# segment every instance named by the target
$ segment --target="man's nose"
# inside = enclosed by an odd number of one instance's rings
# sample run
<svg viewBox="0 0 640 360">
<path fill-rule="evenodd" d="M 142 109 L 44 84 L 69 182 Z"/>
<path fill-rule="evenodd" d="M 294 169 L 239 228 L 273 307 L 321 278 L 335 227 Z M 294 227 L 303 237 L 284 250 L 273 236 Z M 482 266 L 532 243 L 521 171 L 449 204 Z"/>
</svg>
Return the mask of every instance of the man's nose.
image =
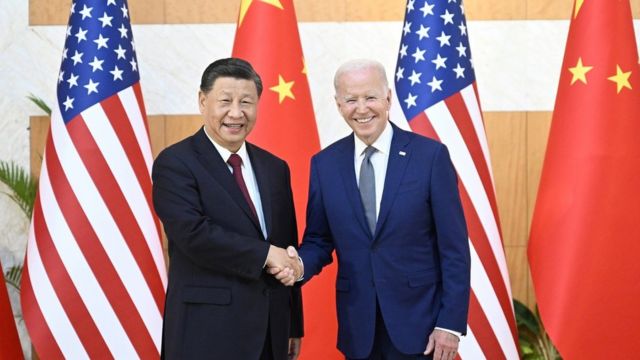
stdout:
<svg viewBox="0 0 640 360">
<path fill-rule="evenodd" d="M 232 102 L 231 106 L 230 106 L 228 114 L 229 116 L 234 118 L 238 118 L 243 116 L 243 114 L 240 107 L 240 104 L 236 102 Z"/>
</svg>

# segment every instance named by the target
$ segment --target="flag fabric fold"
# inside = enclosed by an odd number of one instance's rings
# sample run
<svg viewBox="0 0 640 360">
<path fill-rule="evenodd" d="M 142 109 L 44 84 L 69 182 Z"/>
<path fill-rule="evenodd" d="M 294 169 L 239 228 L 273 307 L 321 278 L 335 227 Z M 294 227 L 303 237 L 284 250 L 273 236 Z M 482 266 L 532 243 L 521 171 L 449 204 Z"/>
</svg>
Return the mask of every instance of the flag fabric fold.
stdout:
<svg viewBox="0 0 640 360">
<path fill-rule="evenodd" d="M 0 286 L 0 335 L 0 360 L 19 360 L 24 358 L 24 357 L 11 305 L 6 284 L 3 276 L 2 283 Z M 2 265 L 0 262 L 0 273 L 4 274 Z"/>
<path fill-rule="evenodd" d="M 37 196 L 32 219 L 23 274 L 21 300 L 25 322 L 37 354 L 42 358 L 158 358 L 160 349 L 166 275 L 159 225 L 152 208 L 150 171 L 152 162 L 149 133 L 139 80 L 138 66 L 126 0 L 77 0 L 72 3 L 57 86 L 57 100 L 52 108 L 51 125 L 46 142 Z"/>
<path fill-rule="evenodd" d="M 311 156 L 320 150 L 319 138 L 309 88 L 306 65 L 301 45 L 293 0 L 242 0 L 232 54 L 250 62 L 262 78 L 264 89 L 259 103 L 257 123 L 249 136 L 249 141 L 268 150 L 286 161 L 290 166 L 298 230 L 302 235 L 305 225 L 305 217 Z M 335 345 L 337 334 L 337 317 L 335 311 L 335 264 L 323 270 L 324 274 L 303 287 L 305 338 L 300 359 L 341 359 Z"/>
<path fill-rule="evenodd" d="M 422 1 L 408 0 L 407 3 L 394 80 L 397 100 L 410 127 L 415 132 L 440 141 L 448 146 L 452 160 L 459 176 L 459 188 L 469 234 L 472 264 L 470 305 L 467 336 L 463 337 L 460 344 L 459 355 L 462 359 L 518 359 L 517 335 L 509 280 L 498 214 L 489 152 L 482 114 L 478 100 L 475 78 L 463 5 L 461 0 L 430 0 Z"/>
<path fill-rule="evenodd" d="M 539 310 L 547 332 L 563 357 L 569 359 L 629 358 L 638 351 L 634 339 L 640 338 L 640 312 L 636 303 L 640 295 L 640 263 L 637 259 L 640 249 L 640 192 L 637 187 L 640 182 L 640 96 L 638 92 L 640 71 L 630 4 L 628 0 L 577 0 L 574 5 L 547 147 L 531 228 L 528 254 Z"/>
</svg>

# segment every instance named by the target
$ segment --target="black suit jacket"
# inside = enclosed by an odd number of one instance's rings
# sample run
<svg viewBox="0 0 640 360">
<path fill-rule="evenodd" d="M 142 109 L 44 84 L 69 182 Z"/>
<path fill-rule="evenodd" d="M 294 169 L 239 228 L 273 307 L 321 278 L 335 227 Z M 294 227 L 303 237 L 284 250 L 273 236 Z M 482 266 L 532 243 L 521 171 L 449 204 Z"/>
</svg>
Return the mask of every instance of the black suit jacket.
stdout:
<svg viewBox="0 0 640 360">
<path fill-rule="evenodd" d="M 270 243 L 284 248 L 290 245 L 297 246 L 297 232 L 289 169 L 286 162 L 247 142 L 247 149 L 258 184 L 268 235 L 266 239 L 226 164 L 201 128 L 197 133 L 162 151 L 153 165 L 153 198 L 155 209 L 163 223 L 169 244 L 169 281 L 165 306 L 163 336 L 163 357 L 169 359 L 207 358 L 212 359 L 259 359 L 269 325 L 275 359 L 287 359 L 288 337 L 302 337 L 302 308 L 300 290 L 284 287 L 263 270 Z"/>
</svg>

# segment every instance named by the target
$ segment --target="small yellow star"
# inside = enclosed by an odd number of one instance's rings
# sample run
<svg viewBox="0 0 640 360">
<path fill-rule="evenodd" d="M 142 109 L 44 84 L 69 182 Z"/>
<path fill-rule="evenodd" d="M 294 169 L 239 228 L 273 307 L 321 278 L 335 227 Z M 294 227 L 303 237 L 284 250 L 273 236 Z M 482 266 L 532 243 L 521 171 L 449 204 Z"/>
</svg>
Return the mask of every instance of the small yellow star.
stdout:
<svg viewBox="0 0 640 360">
<path fill-rule="evenodd" d="M 585 84 L 587 84 L 586 74 L 591 70 L 593 69 L 593 66 L 585 66 L 583 65 L 581 57 L 580 57 L 575 67 L 573 67 L 569 68 L 569 70 L 573 75 L 571 82 L 571 86 L 572 85 L 578 80 L 579 80 Z"/>
<path fill-rule="evenodd" d="M 627 72 L 623 72 L 618 64 L 616 74 L 608 78 L 608 80 L 609 80 L 616 83 L 617 85 L 617 93 L 621 93 L 620 92 L 624 86 L 625 87 L 629 89 L 633 89 L 632 88 L 629 81 L 629 77 L 630 77 L 632 72 L 631 71 Z"/>
<path fill-rule="evenodd" d="M 294 84 L 294 81 L 287 82 L 283 79 L 282 75 L 279 75 L 279 80 L 278 85 L 270 88 L 270 90 L 278 93 L 279 97 L 279 103 L 283 103 L 284 99 L 288 97 L 295 100 L 295 97 L 292 91 L 292 88 Z"/>
<path fill-rule="evenodd" d="M 584 2 L 584 0 L 576 0 L 574 14 L 574 19 L 578 17 L 577 16 Z"/>
<path fill-rule="evenodd" d="M 255 0 L 242 0 L 241 3 L 240 7 L 240 11 L 238 23 L 238 26 L 241 26 L 245 16 L 248 10 L 251 6 L 254 1 Z M 281 5 L 280 0 L 257 0 L 271 5 L 278 8 L 282 10 L 283 8 L 282 3 Z"/>
</svg>

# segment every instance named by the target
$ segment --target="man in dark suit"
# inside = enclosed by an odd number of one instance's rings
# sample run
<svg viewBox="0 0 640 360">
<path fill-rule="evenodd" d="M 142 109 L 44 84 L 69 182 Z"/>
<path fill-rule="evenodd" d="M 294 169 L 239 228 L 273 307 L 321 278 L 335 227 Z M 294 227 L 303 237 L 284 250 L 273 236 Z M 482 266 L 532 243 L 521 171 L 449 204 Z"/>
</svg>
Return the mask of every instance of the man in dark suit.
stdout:
<svg viewBox="0 0 640 360">
<path fill-rule="evenodd" d="M 304 281 L 308 281 L 332 260 L 332 251 L 336 251 L 338 262 L 336 289 L 338 321 L 338 348 L 350 359 L 453 359 L 457 352 L 459 337 L 466 332 L 470 285 L 470 256 L 466 226 L 457 188 L 457 177 L 446 147 L 440 143 L 401 129 L 389 122 L 391 95 L 384 69 L 377 61 L 357 60 L 341 65 L 335 76 L 336 102 L 340 113 L 354 133 L 331 145 L 313 157 L 311 166 L 310 187 L 306 228 L 299 254 L 304 264 Z M 290 272 L 284 271 L 276 277 L 290 276 Z"/>
<path fill-rule="evenodd" d="M 165 359 L 286 359 L 290 348 L 296 358 L 302 334 L 302 309 L 300 289 L 286 287 L 266 273 L 265 268 L 292 268 L 292 275 L 301 273 L 299 260 L 288 258 L 284 248 L 297 245 L 296 222 L 288 166 L 285 162 L 264 150 L 245 141 L 256 121 L 258 100 L 262 90 L 261 79 L 247 61 L 230 58 L 212 62 L 203 73 L 199 96 L 199 107 L 205 125 L 193 135 L 162 151 L 153 165 L 153 198 L 156 211 L 163 223 L 169 243 L 170 266 L 164 318 L 162 353 Z"/>
</svg>

